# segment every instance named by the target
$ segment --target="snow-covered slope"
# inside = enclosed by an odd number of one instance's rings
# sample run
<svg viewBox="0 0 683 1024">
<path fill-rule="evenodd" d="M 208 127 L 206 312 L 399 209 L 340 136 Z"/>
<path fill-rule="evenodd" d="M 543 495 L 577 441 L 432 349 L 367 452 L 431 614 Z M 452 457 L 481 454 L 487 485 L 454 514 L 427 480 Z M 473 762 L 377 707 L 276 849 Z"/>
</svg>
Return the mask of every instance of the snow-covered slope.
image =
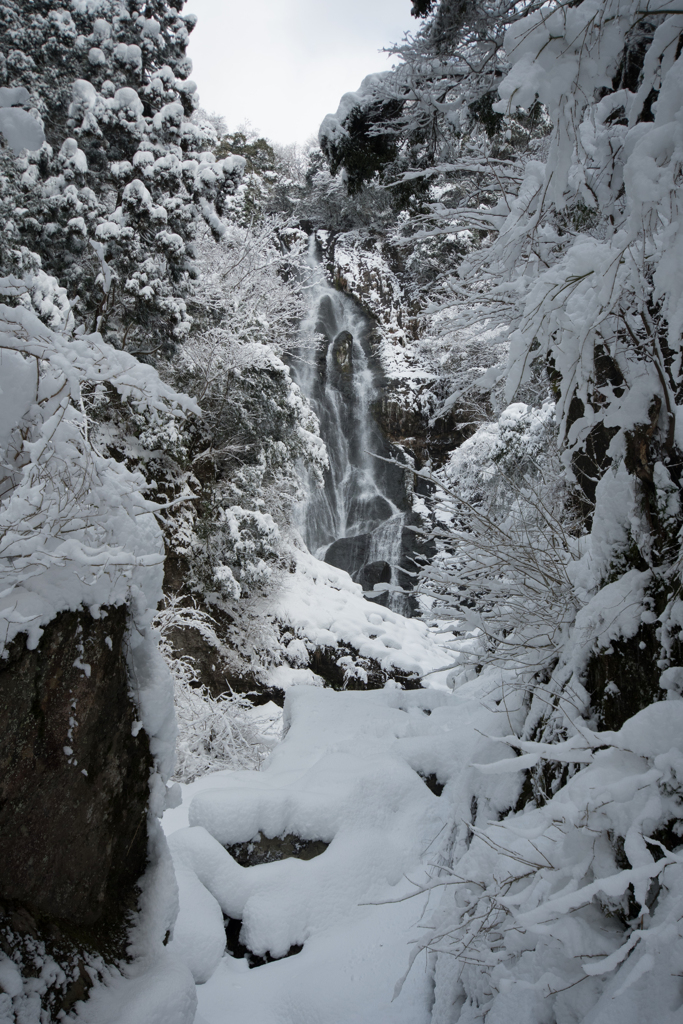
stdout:
<svg viewBox="0 0 683 1024">
<path fill-rule="evenodd" d="M 353 582 L 347 573 L 315 558 L 306 551 L 296 551 L 296 571 L 286 579 L 274 600 L 272 614 L 296 636 L 289 660 L 295 661 L 294 653 L 299 651 L 301 660 L 307 660 L 305 643 L 317 647 L 336 646 L 341 643 L 355 648 L 361 657 L 375 659 L 385 671 L 408 673 L 420 676 L 430 673 L 431 685 L 445 687 L 448 677 L 447 669 L 453 658 L 423 622 L 417 619 L 406 619 L 400 614 L 364 600 L 362 586 Z M 271 670 L 270 683 L 284 689 L 298 681 L 322 685 L 322 680 L 308 669 L 282 666 Z"/>
<path fill-rule="evenodd" d="M 471 718 L 483 719 L 480 705 L 439 690 L 402 691 L 395 689 L 346 693 L 295 685 L 288 693 L 285 708 L 286 737 L 261 772 L 218 772 L 183 788 L 183 804 L 164 818 L 180 887 L 180 912 L 171 949 L 192 970 L 198 983 L 199 1017 L 208 1024 L 297 1024 L 309 1020 L 321 1024 L 426 1024 L 430 1017 L 431 981 L 423 965 L 413 970 L 399 996 L 392 1002 L 395 986 L 407 968 L 411 941 L 420 940 L 419 922 L 426 896 L 400 901 L 429 882 L 429 866 L 450 827 L 457 793 L 449 781 L 457 767 L 465 767 L 479 738 Z M 259 833 L 268 837 L 289 835 L 330 843 L 326 851 L 308 862 L 294 858 L 248 867 L 240 867 L 224 847 L 258 838 Z M 284 957 L 292 947 L 303 946 L 300 953 L 249 970 L 246 960 L 226 955 L 223 915 L 243 920 L 241 941 L 257 954 Z M 445 792 L 438 798 L 423 780 L 432 776 L 443 786 Z M 511 787 L 494 785 L 503 796 Z"/>
<path fill-rule="evenodd" d="M 653 704 L 617 733 L 584 731 L 563 745 L 537 744 L 503 738 L 518 717 L 509 694 L 505 713 L 497 683 L 491 676 L 464 684 L 455 691 L 378 691 L 343 693 L 297 685 L 289 691 L 285 708 L 286 735 L 262 772 L 221 772 L 183 787 L 183 804 L 164 817 L 180 889 L 180 913 L 169 952 L 191 970 L 198 984 L 199 1024 L 380 1024 L 446 1024 L 454 1019 L 474 1023 L 488 1009 L 489 1019 L 517 1024 L 544 1024 L 548 1021 L 637 1024 L 645 1019 L 670 1024 L 680 1020 L 683 955 L 678 888 L 683 858 L 659 841 L 677 805 L 682 742 L 683 703 Z M 295 857 L 242 868 L 224 847 L 259 839 L 290 835 L 330 845 L 308 862 Z M 572 765 L 575 775 L 544 807 L 509 813 L 520 792 L 526 768 L 544 758 Z M 224 916 L 242 921 L 241 942 L 256 954 L 283 958 L 249 969 L 247 960 L 225 953 Z M 633 895 L 647 911 L 628 933 L 625 925 Z M 631 868 L 623 866 L 608 837 L 623 833 Z M 395 989 L 409 967 L 411 949 L 418 955 L 403 986 Z M 509 741 L 523 756 L 509 757 Z"/>
</svg>

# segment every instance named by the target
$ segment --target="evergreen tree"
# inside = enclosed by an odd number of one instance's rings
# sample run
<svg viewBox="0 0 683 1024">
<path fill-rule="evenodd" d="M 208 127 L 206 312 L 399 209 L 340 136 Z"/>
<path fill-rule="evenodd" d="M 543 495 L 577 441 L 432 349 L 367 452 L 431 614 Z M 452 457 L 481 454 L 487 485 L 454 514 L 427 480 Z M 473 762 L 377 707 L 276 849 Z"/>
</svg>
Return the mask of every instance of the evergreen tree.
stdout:
<svg viewBox="0 0 683 1024">
<path fill-rule="evenodd" d="M 194 124 L 189 118 L 195 105 L 195 85 L 186 79 L 192 67 L 185 51 L 195 16 L 180 17 L 181 0 L 111 0 L 95 5 L 82 1 L 65 10 L 51 0 L 4 0 L 0 6 L 1 84 L 27 89 L 34 112 L 43 120 L 46 142 L 17 161 L 6 149 L 2 155 L 6 181 L 2 213 L 7 226 L 2 254 L 4 271 L 35 272 L 39 263 L 65 287 L 77 318 L 118 346 L 147 357 L 170 349 L 187 334 L 190 325 L 185 300 L 194 273 L 193 240 L 202 219 L 217 237 L 224 230 L 219 220 L 243 170 L 244 160 L 235 156 L 217 160 L 211 151 L 217 140 L 209 123 Z"/>
</svg>

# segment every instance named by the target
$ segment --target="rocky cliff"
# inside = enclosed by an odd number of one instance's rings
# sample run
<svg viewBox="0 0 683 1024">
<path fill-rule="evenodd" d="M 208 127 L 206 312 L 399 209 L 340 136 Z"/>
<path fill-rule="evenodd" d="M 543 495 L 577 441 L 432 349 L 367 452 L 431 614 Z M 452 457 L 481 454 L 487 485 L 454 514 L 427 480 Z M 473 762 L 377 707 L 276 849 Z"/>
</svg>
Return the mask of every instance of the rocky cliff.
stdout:
<svg viewBox="0 0 683 1024">
<path fill-rule="evenodd" d="M 126 658 L 127 609 L 119 606 L 96 620 L 87 612 L 62 612 L 46 627 L 38 646 L 30 650 L 22 633 L 9 646 L 0 673 L 0 948 L 21 967 L 24 978 L 33 978 L 45 1012 L 53 1016 L 85 996 L 99 961 L 112 962 L 125 956 L 128 919 L 137 904 L 136 884 L 147 863 L 147 814 L 152 763 L 147 736 L 138 723 L 138 712 L 131 698 Z M 56 965 L 51 976 L 45 976 L 45 963 Z"/>
</svg>

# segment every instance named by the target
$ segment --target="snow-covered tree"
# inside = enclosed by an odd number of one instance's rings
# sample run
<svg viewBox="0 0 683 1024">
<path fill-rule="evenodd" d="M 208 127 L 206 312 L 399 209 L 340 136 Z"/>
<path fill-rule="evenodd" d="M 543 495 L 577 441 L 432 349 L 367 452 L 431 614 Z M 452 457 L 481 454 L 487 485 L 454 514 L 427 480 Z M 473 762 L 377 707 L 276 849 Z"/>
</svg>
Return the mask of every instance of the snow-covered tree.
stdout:
<svg viewBox="0 0 683 1024">
<path fill-rule="evenodd" d="M 642 980 L 663 952 L 662 937 L 680 902 L 681 793 L 676 738 L 666 730 L 667 700 L 680 700 L 682 613 L 679 406 L 681 391 L 680 130 L 683 19 L 671 5 L 586 1 L 576 4 L 549 3 L 508 25 L 504 40 L 505 73 L 490 108 L 506 131 L 541 104 L 551 131 L 539 147 L 521 155 L 490 201 L 442 210 L 442 228 L 487 232 L 453 271 L 449 297 L 438 312 L 454 338 L 477 327 L 509 343 L 508 401 L 538 372 L 546 373 L 555 401 L 553 439 L 534 451 L 539 412 L 516 403 L 457 452 L 443 474 L 438 531 L 445 547 L 426 574 L 432 598 L 449 606 L 461 634 L 453 646 L 456 664 L 476 663 L 483 699 L 508 717 L 510 746 L 520 757 L 480 768 L 485 774 L 519 772 L 520 790 L 504 821 L 491 825 L 476 808 L 486 783 L 473 780 L 472 824 L 455 826 L 443 859 L 447 886 L 426 944 L 436 958 L 437 998 L 432 1020 L 512 1019 L 521 1013 L 525 1020 L 610 1019 L 617 1006 L 624 1019 L 634 1019 L 626 989 L 656 1001 L 655 981 Z M 680 939 L 672 936 L 671 963 L 680 959 Z"/>
<path fill-rule="evenodd" d="M 186 336 L 190 326 L 185 300 L 194 271 L 192 242 L 199 222 L 204 221 L 218 238 L 222 230 L 220 217 L 245 165 L 242 158 L 215 159 L 216 134 L 210 122 L 192 123 L 195 87 L 187 78 L 192 65 L 184 53 L 195 16 L 180 17 L 181 3 L 164 0 L 73 4 L 68 11 L 50 0 L 26 6 L 7 0 L 2 6 L 3 87 L 26 89 L 33 111 L 43 120 L 46 142 L 17 161 L 6 152 L 2 155 L 7 173 L 2 212 L 6 225 L 3 253 L 5 272 L 35 272 L 36 260 L 66 288 L 77 317 L 117 346 L 145 356 L 171 349 Z"/>
<path fill-rule="evenodd" d="M 169 501 L 186 494 L 197 499 L 170 510 L 166 518 L 167 551 L 184 571 L 169 573 L 168 588 L 191 605 L 196 601 L 215 618 L 213 626 L 220 650 L 236 675 L 269 662 L 278 645 L 275 633 L 262 617 L 262 601 L 278 589 L 283 573 L 291 567 L 290 534 L 294 506 L 301 493 L 300 465 L 323 467 L 325 451 L 314 415 L 303 398 L 282 358 L 293 342 L 303 310 L 301 293 L 302 233 L 288 230 L 281 219 L 263 216 L 246 228 L 232 222 L 218 246 L 206 239 L 197 252 L 203 275 L 193 296 L 194 327 L 189 338 L 162 372 L 175 386 L 194 397 L 202 409 L 202 418 L 187 422 L 180 438 L 184 454 L 178 462 L 160 459 L 156 437 L 149 434 L 154 477 Z"/>
</svg>

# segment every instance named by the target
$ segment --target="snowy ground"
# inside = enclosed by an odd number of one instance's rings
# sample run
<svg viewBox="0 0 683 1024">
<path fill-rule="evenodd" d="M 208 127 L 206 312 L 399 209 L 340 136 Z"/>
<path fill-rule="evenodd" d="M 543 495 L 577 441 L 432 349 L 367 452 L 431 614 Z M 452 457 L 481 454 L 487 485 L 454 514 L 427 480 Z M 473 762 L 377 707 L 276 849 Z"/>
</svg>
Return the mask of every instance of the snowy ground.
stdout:
<svg viewBox="0 0 683 1024">
<path fill-rule="evenodd" d="M 432 770 L 434 744 L 443 738 L 442 693 L 386 691 L 343 693 L 301 686 L 289 691 L 286 708 L 287 735 L 262 772 L 220 772 L 183 787 L 183 806 L 167 813 L 164 822 L 179 878 L 181 907 L 171 949 L 189 966 L 199 984 L 197 1024 L 275 1024 L 279 1022 L 420 1024 L 429 1020 L 430 985 L 422 969 L 414 971 L 396 1002 L 392 1002 L 394 986 L 407 967 L 410 939 L 414 937 L 425 897 L 400 903 L 382 904 L 412 891 L 425 878 L 424 855 L 446 824 L 440 803 L 414 769 Z M 292 859 L 247 868 L 239 867 L 221 845 L 253 839 L 260 832 L 269 837 L 291 834 L 330 843 L 323 854 L 309 861 Z M 250 970 L 245 960 L 224 955 L 225 938 L 221 911 L 243 921 L 242 939 L 255 953 L 282 956 L 293 946 L 303 945 L 301 953 Z"/>
<path fill-rule="evenodd" d="M 449 685 L 447 666 L 452 665 L 453 657 L 435 638 L 422 621 L 405 618 L 401 615 L 363 599 L 361 586 L 353 582 L 346 572 L 320 561 L 306 551 L 296 551 L 297 570 L 285 581 L 275 601 L 273 613 L 298 638 L 293 641 L 306 661 L 300 638 L 314 646 L 326 647 L 345 643 L 351 645 L 362 658 L 373 658 L 387 672 L 397 671 L 422 676 L 429 673 L 430 685 L 442 689 Z M 296 683 L 323 685 L 323 680 L 308 669 L 280 666 L 271 673 L 271 683 L 284 689 Z M 450 637 L 443 635 L 438 639 L 444 643 Z"/>
<path fill-rule="evenodd" d="M 566 738 L 548 744 L 521 738 L 529 712 L 527 695 L 512 672 L 491 666 L 469 679 L 468 670 L 447 668 L 452 656 L 423 625 L 367 603 L 346 574 L 302 555 L 278 609 L 304 659 L 308 644 L 346 641 L 389 668 L 428 673 L 429 689 L 404 691 L 390 678 L 384 690 L 332 691 L 306 666 L 278 672 L 286 693 L 284 714 L 272 704 L 248 712 L 271 753 L 258 770 L 217 771 L 179 788 L 183 800 L 162 817 L 170 854 L 159 844 L 156 865 L 143 882 L 142 912 L 126 974 L 108 971 L 71 1018 L 83 1024 L 454 1024 L 644 1024 L 679 1024 L 683 1010 L 683 828 L 683 712 L 681 668 L 669 668 L 661 677 L 667 698 L 638 712 L 617 732 L 595 732 L 568 702 Z M 236 845 L 288 837 L 319 844 L 311 860 L 289 855 L 244 867 Z M 546 765 L 550 782 L 567 766 L 564 779 L 541 801 L 519 801 L 526 770 Z M 180 906 L 172 938 L 164 948 L 160 942 L 171 923 L 176 882 Z M 230 952 L 226 947 L 226 918 L 230 923 Z M 246 949 L 260 960 L 250 967 Z"/>
<path fill-rule="evenodd" d="M 287 688 L 282 739 L 260 771 L 215 772 L 182 787 L 182 805 L 165 813 L 163 824 L 172 853 L 180 890 L 180 910 L 169 952 L 188 966 L 197 982 L 199 1024 L 428 1024 L 433 989 L 422 960 L 394 1000 L 394 990 L 408 966 L 411 940 L 417 939 L 426 896 L 393 903 L 427 881 L 430 852 L 448 824 L 447 798 L 435 796 L 423 779 L 432 775 L 446 783 L 454 713 L 444 671 L 434 673 L 435 689 L 404 692 L 391 682 L 385 690 L 342 692 L 327 690 L 309 669 L 277 669 L 277 684 Z M 388 668 L 421 673 L 449 664 L 449 656 L 420 623 L 367 603 L 347 575 L 302 553 L 296 575 L 281 596 L 280 614 L 296 635 L 325 646 L 343 639 Z M 254 839 L 260 833 L 270 838 L 289 834 L 330 843 L 324 853 L 308 861 L 293 858 L 245 868 L 235 862 L 224 846 Z M 247 960 L 225 952 L 224 915 L 242 920 L 241 941 L 257 954 L 283 958 L 250 970 Z M 272 739 L 279 726 L 275 705 L 253 709 L 254 724 Z M 302 952 L 284 957 L 296 945 Z"/>
<path fill-rule="evenodd" d="M 455 813 L 449 779 L 467 766 L 471 751 L 462 738 L 478 743 L 471 712 L 481 718 L 481 705 L 464 692 L 455 697 L 444 690 L 342 692 L 296 685 L 287 694 L 284 719 L 286 735 L 261 772 L 219 772 L 183 787 L 183 805 L 166 813 L 163 824 L 169 840 L 180 889 L 180 912 L 170 950 L 191 969 L 198 984 L 198 1024 L 399 1024 L 427 1024 L 431 1013 L 432 985 L 421 956 L 395 1000 L 394 989 L 408 968 L 411 944 L 420 939 L 420 920 L 427 899 L 423 894 L 395 903 L 429 881 L 430 866 Z M 289 834 L 330 843 L 325 852 L 309 861 L 291 859 L 245 868 L 238 865 L 223 846 L 253 839 L 260 833 L 272 837 Z M 223 914 L 243 920 L 242 941 L 256 953 L 283 957 L 292 946 L 303 946 L 301 953 L 255 968 L 225 953 Z M 437 797 L 423 780 L 433 775 L 446 789 Z"/>
<path fill-rule="evenodd" d="M 196 983 L 197 1024 L 453 1024 L 474 1024 L 484 1016 L 498 1024 L 641 1024 L 676 1024 L 683 1009 L 683 902 L 680 894 L 683 859 L 678 830 L 683 774 L 683 707 L 673 682 L 669 699 L 642 710 L 618 732 L 595 732 L 579 721 L 566 741 L 550 745 L 518 739 L 528 710 L 511 674 L 491 669 L 468 681 L 463 671 L 446 686 L 447 672 L 436 672 L 432 689 L 403 691 L 390 683 L 384 690 L 335 692 L 305 674 L 289 678 L 282 736 L 261 771 L 217 772 L 182 788 L 182 804 L 163 817 L 180 890 L 180 912 L 167 956 Z M 304 558 L 287 603 L 292 628 L 302 636 L 347 638 L 404 667 L 414 658 L 424 671 L 444 665 L 446 655 L 422 625 L 364 603 L 346 575 Z M 330 844 L 312 860 L 289 858 L 243 868 L 225 848 L 259 837 L 293 835 Z M 524 778 L 523 770 L 542 761 L 572 765 L 569 779 L 547 803 L 514 811 Z M 241 921 L 240 941 L 257 955 L 281 959 L 250 968 L 246 959 L 226 954 L 224 916 Z M 257 712 L 271 736 L 277 727 L 272 706 Z M 185 1009 L 171 1024 L 192 1024 Z M 632 868 L 617 851 L 621 835 Z M 402 987 L 413 949 L 419 951 Z M 631 920 L 633 897 L 641 908 Z"/>
<path fill-rule="evenodd" d="M 162 818 L 179 892 L 179 910 L 173 937 L 160 956 L 131 964 L 125 977 L 112 975 L 77 1012 L 81 1024 L 454 1024 L 593 1024 L 679 1024 L 683 1007 L 683 853 L 679 812 L 683 799 L 683 706 L 678 667 L 662 674 L 669 698 L 646 707 L 616 732 L 596 732 L 578 718 L 567 739 L 552 744 L 519 739 L 529 711 L 512 673 L 490 667 L 471 679 L 460 670 L 447 687 L 446 654 L 424 627 L 366 603 L 345 574 L 303 558 L 286 602 L 292 630 L 303 636 L 364 637 L 376 652 L 405 666 L 411 658 L 435 668 L 432 688 L 404 692 L 392 681 L 382 690 L 338 692 L 324 687 L 311 672 L 289 678 L 283 717 L 272 703 L 250 713 L 272 750 L 259 771 L 218 771 L 181 787 L 182 802 Z M 265 836 L 328 844 L 309 860 L 292 856 L 244 867 L 226 849 Z M 570 766 L 566 781 L 545 801 L 516 808 L 527 768 L 543 763 Z M 165 930 L 171 869 L 162 852 L 156 876 L 143 886 L 149 927 Z M 234 942 L 238 940 L 262 961 L 252 967 Z M 226 950 L 225 918 L 231 919 L 231 953 Z"/>
</svg>

